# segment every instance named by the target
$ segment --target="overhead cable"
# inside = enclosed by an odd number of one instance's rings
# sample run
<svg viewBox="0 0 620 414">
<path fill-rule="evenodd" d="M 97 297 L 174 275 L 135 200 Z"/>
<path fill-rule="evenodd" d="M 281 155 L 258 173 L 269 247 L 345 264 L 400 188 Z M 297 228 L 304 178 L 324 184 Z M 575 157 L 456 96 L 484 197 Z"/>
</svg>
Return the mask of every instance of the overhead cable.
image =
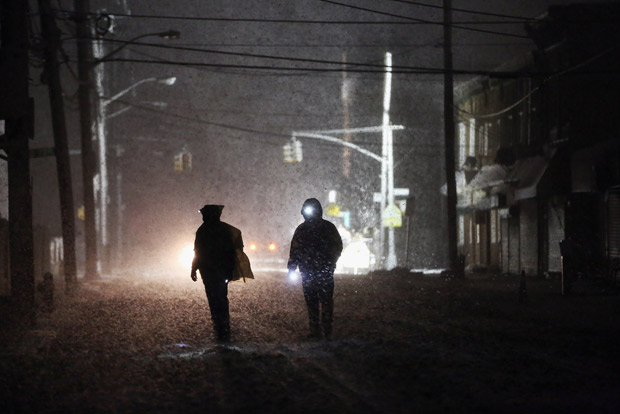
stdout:
<svg viewBox="0 0 620 414">
<path fill-rule="evenodd" d="M 341 67 L 339 68 L 316 68 L 308 67 L 274 66 L 248 65 L 195 62 L 187 62 L 164 60 L 152 60 L 121 58 L 114 58 L 105 61 L 109 62 L 141 63 L 150 64 L 160 64 L 194 67 L 232 68 L 245 69 L 268 70 L 295 71 L 318 72 L 338 72 L 361 73 L 369 73 L 384 74 L 387 70 L 375 69 L 361 69 Z M 534 77 L 543 76 L 543 73 L 535 72 L 504 72 L 471 70 L 451 70 L 450 73 L 457 75 L 477 75 L 501 78 Z M 393 69 L 391 73 L 398 74 L 429 74 L 440 75 L 446 73 L 445 69 L 438 69 L 431 68 L 423 70 L 409 69 Z"/>
<path fill-rule="evenodd" d="M 121 43 L 125 45 L 136 45 L 153 47 L 167 49 L 187 51 L 229 56 L 245 57 L 254 58 L 295 62 L 310 63 L 336 65 L 343 66 L 343 61 L 337 61 L 314 59 L 300 58 L 248 53 L 224 51 L 218 50 L 187 47 L 171 45 L 167 45 L 156 43 L 148 43 L 133 41 L 127 41 L 112 39 L 103 39 L 109 42 L 117 43 Z M 385 64 L 379 64 L 351 62 L 346 62 L 346 66 L 363 67 L 369 67 L 385 69 Z M 432 71 L 437 69 L 422 67 L 392 66 L 393 69 Z M 88 39 L 95 40 L 93 37 Z"/>
<path fill-rule="evenodd" d="M 451 7 L 451 10 L 457 12 L 496 17 L 504 18 L 513 19 L 531 22 L 539 21 L 538 19 L 526 18 L 521 16 L 517 16 L 495 13 L 479 11 Z M 408 4 L 418 6 L 430 8 L 441 9 L 443 10 L 443 6 L 427 4 L 414 1 L 404 0 L 390 0 L 390 1 Z"/>
<path fill-rule="evenodd" d="M 366 8 L 343 3 L 330 0 L 319 0 L 319 1 L 340 6 L 354 9 L 373 13 L 387 16 L 401 18 L 410 20 L 415 21 L 423 22 L 429 24 L 445 26 L 445 23 L 441 22 L 433 22 L 426 20 L 405 16 L 395 14 Z M 521 38 L 529 38 L 529 36 L 510 33 L 501 32 L 465 27 L 458 25 L 450 24 L 452 28 L 465 30 L 497 35 Z"/>
<path fill-rule="evenodd" d="M 475 114 L 455 106 L 456 109 L 463 114 L 471 118 L 478 118 L 482 119 L 495 117 L 505 113 L 516 107 L 537 91 L 544 85 L 555 78 L 575 71 L 580 68 L 581 68 L 602 57 L 616 49 L 620 48 L 620 44 L 617 44 L 573 66 L 553 74 L 542 80 L 541 84 L 531 90 L 526 94 L 515 102 L 499 111 L 493 113 L 481 114 Z"/>
<path fill-rule="evenodd" d="M 225 22 L 246 23 L 267 23 L 290 24 L 351 25 L 425 25 L 429 24 L 442 26 L 443 22 L 414 19 L 404 16 L 400 16 L 395 14 L 389 16 L 407 19 L 409 21 L 393 21 L 361 20 L 318 20 L 294 19 L 245 18 L 206 17 L 194 16 L 163 15 L 141 14 L 135 14 L 113 12 L 99 13 L 92 12 L 91 15 L 100 16 L 108 16 L 127 18 L 158 19 L 195 21 Z M 490 20 L 488 21 L 458 21 L 452 23 L 461 24 L 484 25 L 495 24 L 518 24 L 527 21 L 504 21 Z M 58 11 L 69 14 L 73 12 L 68 10 L 58 10 Z"/>
</svg>

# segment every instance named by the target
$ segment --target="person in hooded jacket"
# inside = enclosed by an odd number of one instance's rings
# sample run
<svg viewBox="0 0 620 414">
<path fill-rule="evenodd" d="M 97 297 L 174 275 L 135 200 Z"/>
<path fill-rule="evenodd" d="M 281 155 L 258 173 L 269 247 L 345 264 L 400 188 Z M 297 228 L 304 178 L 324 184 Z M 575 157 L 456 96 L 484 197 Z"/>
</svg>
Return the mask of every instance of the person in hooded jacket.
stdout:
<svg viewBox="0 0 620 414">
<path fill-rule="evenodd" d="M 213 325 L 218 341 L 225 342 L 230 341 L 230 329 L 228 291 L 228 284 L 232 277 L 236 261 L 236 249 L 243 249 L 242 235 L 240 230 L 220 220 L 221 213 L 224 207 L 220 205 L 206 205 L 199 210 L 202 215 L 203 223 L 197 230 L 194 245 L 194 257 L 191 270 L 191 277 L 193 281 L 197 281 L 197 270 L 199 270 L 204 284 L 212 319 Z"/>
<path fill-rule="evenodd" d="M 333 311 L 334 272 L 337 261 L 343 249 L 342 240 L 335 226 L 330 222 L 322 218 L 323 211 L 320 202 L 313 197 L 304 202 L 301 213 L 305 221 L 297 227 L 292 238 L 288 266 L 289 272 L 294 272 L 298 267 L 302 277 L 302 286 L 309 317 L 310 338 L 321 338 L 321 327 L 323 336 L 329 339 L 332 333 Z"/>
</svg>

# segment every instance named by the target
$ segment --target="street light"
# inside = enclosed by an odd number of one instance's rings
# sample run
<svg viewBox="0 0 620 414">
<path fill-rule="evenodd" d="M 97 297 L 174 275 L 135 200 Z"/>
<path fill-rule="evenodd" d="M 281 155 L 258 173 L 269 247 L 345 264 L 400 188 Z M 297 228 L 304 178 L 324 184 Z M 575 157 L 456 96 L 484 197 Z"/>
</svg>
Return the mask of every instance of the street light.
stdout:
<svg viewBox="0 0 620 414">
<path fill-rule="evenodd" d="M 98 173 L 95 177 L 95 192 L 99 191 L 99 196 L 96 200 L 95 216 L 99 231 L 99 243 L 103 251 L 105 259 L 105 263 L 108 263 L 109 253 L 108 219 L 109 187 L 108 167 L 107 140 L 107 129 L 106 122 L 109 117 L 106 114 L 107 107 L 112 103 L 116 101 L 142 84 L 153 82 L 168 86 L 173 86 L 176 82 L 176 77 L 149 77 L 136 82 L 124 89 L 109 98 L 105 98 L 101 99 L 97 107 L 97 131 L 99 155 Z M 96 76 L 96 82 L 97 92 L 100 98 L 103 97 L 103 84 L 101 76 Z"/>
<path fill-rule="evenodd" d="M 156 82 L 168 86 L 174 85 L 176 81 L 177 77 L 171 76 L 173 77 L 154 77 L 146 78 L 136 82 L 130 86 L 119 92 L 113 96 L 109 98 L 103 98 L 102 94 L 100 94 L 100 106 L 105 108 L 111 103 L 117 100 L 126 94 L 140 85 L 150 82 Z"/>
<path fill-rule="evenodd" d="M 96 104 L 97 118 L 94 125 L 98 139 L 99 158 L 98 171 L 93 171 L 96 167 L 85 161 L 84 175 L 86 180 L 89 176 L 93 182 L 94 192 L 99 190 L 100 198 L 94 204 L 99 204 L 99 208 L 95 207 L 93 212 L 87 211 L 87 215 L 96 217 L 94 227 L 98 225 L 100 231 L 91 238 L 86 237 L 87 251 L 90 243 L 94 244 L 89 250 L 96 251 L 96 245 L 100 243 L 103 248 L 107 250 L 107 242 L 108 238 L 107 229 L 108 176 L 107 165 L 105 115 L 105 107 L 112 102 L 139 85 L 146 82 L 157 81 L 167 85 L 173 85 L 177 78 L 147 78 L 134 84 L 110 98 Z M 180 39 L 180 32 L 176 30 L 168 30 L 166 31 L 148 33 L 136 36 L 128 41 L 124 41 L 122 45 L 106 54 L 101 40 L 94 43 L 93 57 L 89 69 L 94 71 L 95 83 L 95 88 L 100 98 L 105 95 L 103 85 L 104 70 L 101 64 L 122 50 L 127 46 L 133 44 L 138 40 L 147 37 L 159 37 L 165 39 Z M 98 269 L 101 263 L 100 255 L 95 254 L 94 260 Z M 91 123 L 89 115 L 86 123 Z M 93 228 L 92 233 L 97 233 Z M 91 262 L 90 267 L 94 267 Z"/>
<path fill-rule="evenodd" d="M 149 33 L 137 36 L 126 42 L 119 47 L 104 55 L 101 41 L 94 43 L 89 40 L 92 35 L 88 22 L 89 5 L 87 0 L 75 0 L 77 31 L 78 38 L 82 39 L 78 44 L 78 75 L 80 81 L 78 91 L 80 106 L 80 123 L 82 150 L 82 165 L 84 185 L 84 204 L 86 215 L 84 226 L 85 249 L 86 253 L 85 278 L 96 278 L 99 273 L 98 269 L 100 262 L 97 252 L 96 212 L 94 196 L 94 191 L 96 167 L 92 161 L 94 154 L 92 147 L 93 133 L 96 127 L 92 116 L 90 92 L 92 88 L 92 79 L 94 74 L 96 88 L 98 92 L 102 91 L 103 73 L 103 67 L 102 63 L 127 46 L 144 37 L 154 36 L 166 39 L 177 39 L 181 36 L 178 30 L 169 30 L 161 32 Z M 104 158 L 101 153 L 99 158 Z M 93 49 L 97 49 L 95 55 Z M 101 112 L 97 110 L 97 115 Z"/>
</svg>

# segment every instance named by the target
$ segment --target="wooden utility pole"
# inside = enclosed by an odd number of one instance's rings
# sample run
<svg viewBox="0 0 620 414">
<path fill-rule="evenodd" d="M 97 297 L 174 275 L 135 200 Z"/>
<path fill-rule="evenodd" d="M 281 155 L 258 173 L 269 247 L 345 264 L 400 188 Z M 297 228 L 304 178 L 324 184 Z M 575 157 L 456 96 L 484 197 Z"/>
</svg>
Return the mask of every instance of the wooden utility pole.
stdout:
<svg viewBox="0 0 620 414">
<path fill-rule="evenodd" d="M 3 0 L 0 6 L 1 41 L 0 56 L 3 100 L 0 104 L 0 119 L 5 120 L 4 148 L 8 156 L 9 212 L 10 271 L 11 295 L 18 323 L 23 326 L 33 326 L 36 322 L 34 284 L 32 201 L 29 161 L 29 139 L 33 137 L 33 106 L 29 94 L 28 80 L 29 76 L 27 14 L 27 2 L 20 0 Z"/>
<path fill-rule="evenodd" d="M 59 32 L 51 9 L 50 0 L 38 0 L 42 33 L 45 44 L 45 71 L 48 84 L 49 96 L 52 120 L 60 201 L 64 257 L 65 291 L 69 293 L 73 291 L 77 282 L 77 271 L 75 249 L 75 229 L 72 178 L 67 138 L 67 132 L 61 83 L 58 68 L 57 56 L 59 45 Z"/>
<path fill-rule="evenodd" d="M 457 201 L 455 175 L 455 138 L 453 85 L 452 48 L 452 29 L 451 0 L 443 0 L 444 30 L 444 121 L 445 143 L 445 165 L 447 185 L 447 207 L 448 247 L 450 271 L 455 272 L 460 272 L 458 261 L 457 238 L 457 218 L 456 207 Z"/>
<path fill-rule="evenodd" d="M 83 198 L 85 214 L 84 226 L 85 248 L 86 261 L 85 266 L 85 278 L 90 279 L 99 277 L 97 265 L 98 260 L 97 249 L 97 240 L 95 216 L 94 180 L 96 159 L 93 147 L 93 139 L 94 133 L 91 102 L 91 90 L 93 86 L 91 79 L 91 71 L 93 63 L 92 42 L 92 33 L 89 23 L 89 0 L 75 0 L 74 9 L 76 22 L 79 84 L 78 89 L 78 97 L 80 116 L 83 186 Z"/>
</svg>

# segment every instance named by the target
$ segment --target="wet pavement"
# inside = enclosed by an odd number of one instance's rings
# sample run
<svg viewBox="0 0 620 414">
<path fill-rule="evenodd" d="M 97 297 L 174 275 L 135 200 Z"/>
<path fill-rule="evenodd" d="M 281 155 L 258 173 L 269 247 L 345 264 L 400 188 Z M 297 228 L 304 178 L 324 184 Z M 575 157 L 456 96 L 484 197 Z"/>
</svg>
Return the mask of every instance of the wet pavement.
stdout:
<svg viewBox="0 0 620 414">
<path fill-rule="evenodd" d="M 330 340 L 307 340 L 307 318 L 300 285 L 277 273 L 258 273 L 256 280 L 230 285 L 232 343 L 216 344 L 211 327 L 203 287 L 185 275 L 176 277 L 137 277 L 126 275 L 84 283 L 74 297 L 60 296 L 54 314 L 39 314 L 37 328 L 26 332 L 4 332 L 0 358 L 0 397 L 4 412 L 339 412 L 401 413 L 424 412 L 617 412 L 620 407 L 620 369 L 618 324 L 620 298 L 594 286 L 568 297 L 560 296 L 559 280 L 528 280 L 526 301 L 518 302 L 519 278 L 487 275 L 458 280 L 398 272 L 357 276 L 341 275 L 336 276 L 334 337 Z"/>
</svg>

